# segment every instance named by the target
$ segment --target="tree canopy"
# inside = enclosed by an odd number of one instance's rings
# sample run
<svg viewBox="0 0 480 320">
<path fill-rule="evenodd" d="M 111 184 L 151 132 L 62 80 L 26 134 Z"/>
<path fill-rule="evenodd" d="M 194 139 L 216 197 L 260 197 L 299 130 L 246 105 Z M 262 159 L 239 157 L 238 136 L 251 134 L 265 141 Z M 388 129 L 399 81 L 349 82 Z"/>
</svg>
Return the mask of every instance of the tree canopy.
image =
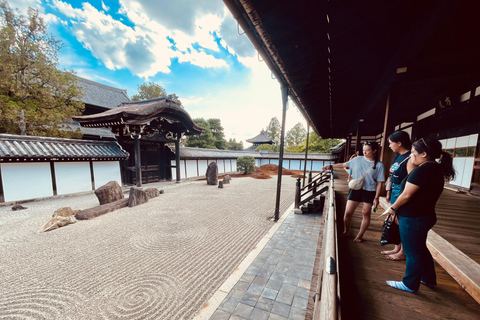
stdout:
<svg viewBox="0 0 480 320">
<path fill-rule="evenodd" d="M 138 90 L 138 94 L 133 95 L 131 99 L 133 101 L 139 101 L 152 99 L 166 96 L 166 91 L 163 87 L 158 84 L 149 81 L 137 86 Z"/>
<path fill-rule="evenodd" d="M 230 138 L 228 142 L 226 144 L 226 149 L 229 150 L 243 150 L 244 148 L 243 143 L 242 141 L 238 142 L 237 142 L 235 138 Z"/>
<path fill-rule="evenodd" d="M 281 126 L 279 120 L 275 117 L 273 117 L 267 127 L 265 131 L 266 134 L 272 139 L 274 143 L 273 147 L 274 151 L 279 151 L 280 147 L 281 131 Z"/>
<path fill-rule="evenodd" d="M 287 132 L 285 140 L 286 145 L 285 152 L 290 152 L 292 153 L 301 152 L 301 148 L 302 144 L 305 140 L 307 134 L 306 130 L 300 122 Z"/>
<path fill-rule="evenodd" d="M 63 122 L 76 115 L 81 115 L 85 105 L 81 102 L 82 92 L 77 79 L 73 72 L 61 71 L 57 69 L 58 61 L 58 52 L 62 46 L 61 42 L 56 40 L 52 36 L 47 34 L 44 22 L 37 11 L 30 8 L 26 18 L 19 10 L 13 11 L 5 0 L 0 0 L 0 133 L 64 137 L 81 137 L 80 131 L 74 132 Z"/>
<path fill-rule="evenodd" d="M 308 151 L 314 153 L 331 153 L 330 148 L 335 146 L 342 142 L 342 140 L 338 139 L 323 139 L 314 132 L 311 132 L 309 138 L 309 144 Z M 300 147 L 300 152 L 305 152 L 306 146 L 306 136 L 304 140 L 304 141 Z"/>
</svg>

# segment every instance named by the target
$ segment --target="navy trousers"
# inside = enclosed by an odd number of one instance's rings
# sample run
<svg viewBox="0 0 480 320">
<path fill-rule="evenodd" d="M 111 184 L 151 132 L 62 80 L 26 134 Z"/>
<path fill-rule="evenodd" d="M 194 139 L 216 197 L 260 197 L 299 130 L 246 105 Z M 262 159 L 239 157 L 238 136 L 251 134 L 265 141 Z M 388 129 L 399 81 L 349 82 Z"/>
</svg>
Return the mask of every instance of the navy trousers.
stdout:
<svg viewBox="0 0 480 320">
<path fill-rule="evenodd" d="M 430 285 L 436 284 L 436 276 L 434 262 L 432 257 L 426 245 L 426 241 L 428 232 L 436 223 L 436 216 L 434 214 L 422 217 L 413 218 L 398 216 L 399 222 L 399 228 L 404 252 L 406 256 L 406 267 L 405 274 L 402 281 L 409 289 L 417 291 L 419 289 L 421 280 Z"/>
</svg>

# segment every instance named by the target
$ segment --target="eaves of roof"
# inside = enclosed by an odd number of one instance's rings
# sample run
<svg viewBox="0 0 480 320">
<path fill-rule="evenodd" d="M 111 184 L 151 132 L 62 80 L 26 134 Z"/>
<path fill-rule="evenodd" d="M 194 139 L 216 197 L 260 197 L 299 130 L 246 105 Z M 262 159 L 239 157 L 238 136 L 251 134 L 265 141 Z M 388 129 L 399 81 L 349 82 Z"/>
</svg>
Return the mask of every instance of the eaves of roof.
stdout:
<svg viewBox="0 0 480 320">
<path fill-rule="evenodd" d="M 39 161 L 62 160 L 118 160 L 129 158 L 129 153 L 122 149 L 120 145 L 114 141 L 99 141 L 70 139 L 43 137 L 0 134 L 0 162 L 25 161 Z"/>
</svg>

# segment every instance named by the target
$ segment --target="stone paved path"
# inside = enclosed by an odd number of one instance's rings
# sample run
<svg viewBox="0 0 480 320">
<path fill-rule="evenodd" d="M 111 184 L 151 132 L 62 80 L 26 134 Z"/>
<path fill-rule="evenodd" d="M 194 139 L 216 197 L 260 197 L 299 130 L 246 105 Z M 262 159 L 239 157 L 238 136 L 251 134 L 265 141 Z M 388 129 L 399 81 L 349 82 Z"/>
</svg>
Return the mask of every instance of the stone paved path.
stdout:
<svg viewBox="0 0 480 320">
<path fill-rule="evenodd" d="M 323 219 L 321 214 L 295 215 L 292 211 L 284 220 L 279 228 L 237 282 L 210 318 L 212 320 L 244 319 L 261 320 L 280 320 L 284 319 L 301 320 L 305 319 L 307 315 L 307 306 L 312 297 L 311 287 L 316 287 L 316 282 L 312 284 L 312 276 L 314 269 L 318 243 Z"/>
<path fill-rule="evenodd" d="M 204 181 L 180 185 L 139 207 L 121 209 L 89 221 L 82 221 L 48 233 L 34 234 L 35 230 L 48 219 L 56 208 L 71 204 L 75 210 L 95 205 L 95 195 L 49 200 L 23 204 L 29 209 L 12 213 L 9 207 L 0 207 L 0 318 L 63 319 L 191 319 L 235 269 L 274 224 L 266 219 L 272 215 L 275 201 L 276 179 L 258 180 L 247 178 L 236 178 L 222 189 L 206 185 Z M 287 176 L 283 178 L 281 213 L 293 203 L 295 180 Z"/>
</svg>

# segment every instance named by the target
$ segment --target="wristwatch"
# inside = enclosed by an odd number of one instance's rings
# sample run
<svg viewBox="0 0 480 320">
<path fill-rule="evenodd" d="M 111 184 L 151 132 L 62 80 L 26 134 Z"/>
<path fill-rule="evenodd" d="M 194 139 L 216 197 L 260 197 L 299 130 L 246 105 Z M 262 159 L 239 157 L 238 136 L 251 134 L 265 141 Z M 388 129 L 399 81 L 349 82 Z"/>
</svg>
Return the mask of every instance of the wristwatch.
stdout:
<svg viewBox="0 0 480 320">
<path fill-rule="evenodd" d="M 396 210 L 398 209 L 392 206 L 389 208 L 394 211 L 398 211 Z"/>
</svg>

